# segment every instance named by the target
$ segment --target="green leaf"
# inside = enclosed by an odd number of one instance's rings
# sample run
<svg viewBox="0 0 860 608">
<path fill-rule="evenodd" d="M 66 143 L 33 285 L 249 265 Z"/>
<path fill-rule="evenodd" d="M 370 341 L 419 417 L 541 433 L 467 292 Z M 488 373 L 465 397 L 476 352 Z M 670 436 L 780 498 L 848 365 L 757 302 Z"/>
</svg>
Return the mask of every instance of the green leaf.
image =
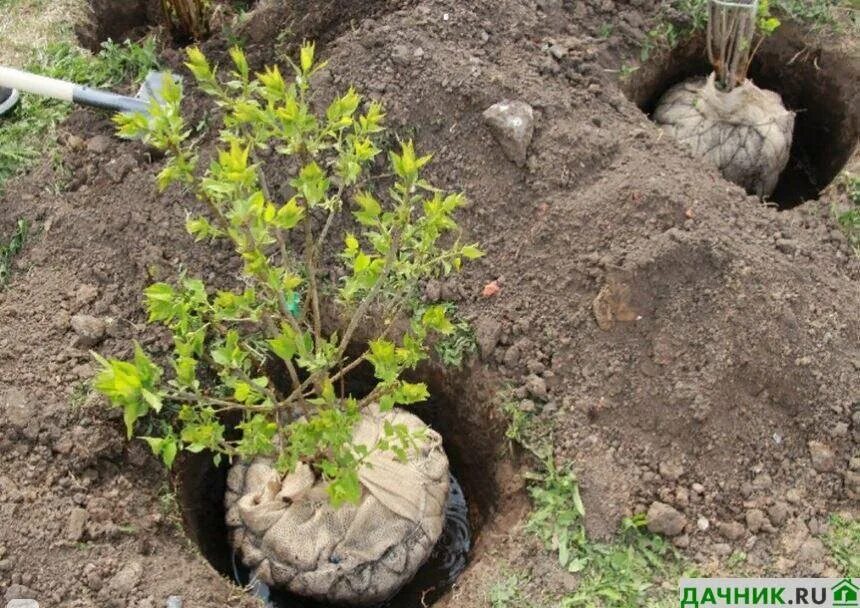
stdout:
<svg viewBox="0 0 860 608">
<path fill-rule="evenodd" d="M 424 313 L 421 320 L 424 328 L 431 329 L 443 334 L 451 334 L 455 329 L 454 325 L 447 318 L 446 313 L 446 309 L 444 305 L 435 305 L 428 308 Z"/>
<path fill-rule="evenodd" d="M 300 67 L 303 74 L 308 74 L 312 69 L 314 65 L 315 43 L 312 42 L 303 44 L 300 51 Z"/>
<path fill-rule="evenodd" d="M 238 46 L 234 46 L 229 49 L 229 54 L 236 68 L 238 73 L 243 79 L 247 80 L 249 73 L 249 67 L 244 53 Z"/>
<path fill-rule="evenodd" d="M 296 335 L 293 329 L 287 324 L 281 325 L 281 331 L 280 335 L 273 339 L 268 340 L 267 343 L 272 351 L 280 358 L 285 361 L 291 361 L 294 357 L 296 353 Z"/>
<path fill-rule="evenodd" d="M 176 293 L 174 289 L 171 285 L 164 283 L 156 283 L 146 288 L 144 292 L 150 322 L 169 322 L 175 317 L 177 310 L 175 303 Z"/>
<path fill-rule="evenodd" d="M 175 439 L 171 438 L 165 442 L 162 448 L 161 454 L 162 460 L 168 469 L 172 469 L 176 457 L 178 452 L 178 444 Z"/>
<path fill-rule="evenodd" d="M 303 207 L 299 206 L 297 199 L 293 197 L 277 211 L 274 220 L 274 224 L 280 228 L 287 230 L 294 228 L 305 216 L 305 211 Z"/>
<path fill-rule="evenodd" d="M 477 259 L 486 254 L 475 245 L 466 245 L 461 250 L 461 255 L 467 259 L 472 260 Z"/>
<path fill-rule="evenodd" d="M 160 396 L 145 389 L 141 389 L 142 395 L 147 404 L 157 413 L 161 411 L 162 405 L 162 400 Z"/>
<path fill-rule="evenodd" d="M 418 403 L 426 401 L 430 395 L 427 385 L 424 383 L 410 383 L 405 381 L 400 383 L 395 395 L 396 402 L 400 404 L 406 405 Z"/>
<path fill-rule="evenodd" d="M 373 226 L 377 225 L 382 209 L 380 203 L 374 196 L 367 192 L 362 192 L 356 195 L 356 202 L 361 209 L 353 214 L 359 223 L 366 226 Z"/>
</svg>

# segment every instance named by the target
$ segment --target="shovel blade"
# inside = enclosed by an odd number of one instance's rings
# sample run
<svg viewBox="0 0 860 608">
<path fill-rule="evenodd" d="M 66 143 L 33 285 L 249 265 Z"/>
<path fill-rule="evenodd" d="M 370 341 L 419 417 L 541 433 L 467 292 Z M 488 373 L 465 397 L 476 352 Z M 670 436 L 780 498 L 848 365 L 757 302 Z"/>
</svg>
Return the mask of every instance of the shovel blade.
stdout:
<svg viewBox="0 0 860 608">
<path fill-rule="evenodd" d="M 170 72 L 160 71 L 152 71 L 146 76 L 136 97 L 138 99 L 148 104 L 154 100 L 159 105 L 164 104 L 163 92 L 166 82 L 172 81 L 177 84 L 181 83 L 181 78 L 177 75 Z"/>
</svg>

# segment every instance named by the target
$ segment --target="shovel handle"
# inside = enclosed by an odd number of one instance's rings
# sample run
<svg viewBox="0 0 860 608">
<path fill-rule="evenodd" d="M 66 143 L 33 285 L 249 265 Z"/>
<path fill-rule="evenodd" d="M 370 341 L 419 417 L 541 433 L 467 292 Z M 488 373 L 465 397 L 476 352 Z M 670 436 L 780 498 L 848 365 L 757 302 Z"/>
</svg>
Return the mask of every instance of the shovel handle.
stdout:
<svg viewBox="0 0 860 608">
<path fill-rule="evenodd" d="M 22 71 L 11 68 L 0 66 L 0 86 L 74 103 L 121 112 L 146 112 L 148 107 L 147 103 L 139 99 L 120 95 L 110 92 L 78 85 L 65 81 Z"/>
</svg>

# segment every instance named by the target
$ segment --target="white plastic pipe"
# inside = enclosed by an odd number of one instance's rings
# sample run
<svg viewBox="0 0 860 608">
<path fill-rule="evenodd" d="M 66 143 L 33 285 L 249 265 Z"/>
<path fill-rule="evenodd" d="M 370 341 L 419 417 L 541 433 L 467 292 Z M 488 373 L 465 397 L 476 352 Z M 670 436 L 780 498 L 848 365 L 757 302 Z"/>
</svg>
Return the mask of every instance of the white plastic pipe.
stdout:
<svg viewBox="0 0 860 608">
<path fill-rule="evenodd" d="M 0 66 L 0 86 L 49 97 L 68 102 L 73 102 L 76 85 L 60 80 L 25 72 L 11 68 Z"/>
</svg>

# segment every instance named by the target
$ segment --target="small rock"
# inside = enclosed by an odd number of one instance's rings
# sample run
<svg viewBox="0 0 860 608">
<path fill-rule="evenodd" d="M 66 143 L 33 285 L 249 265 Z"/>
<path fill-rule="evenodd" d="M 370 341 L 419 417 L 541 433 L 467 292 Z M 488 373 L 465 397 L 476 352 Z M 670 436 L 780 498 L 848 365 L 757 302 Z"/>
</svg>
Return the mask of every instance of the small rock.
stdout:
<svg viewBox="0 0 860 608">
<path fill-rule="evenodd" d="M 528 399 L 524 399 L 519 402 L 518 408 L 521 412 L 528 413 L 532 413 L 536 411 L 536 405 L 533 400 Z"/>
<path fill-rule="evenodd" d="M 395 44 L 391 50 L 391 57 L 393 62 L 398 65 L 403 66 L 407 65 L 411 62 L 413 54 L 408 46 L 403 44 Z"/>
<path fill-rule="evenodd" d="M 493 353 L 499 341 L 502 331 L 502 325 L 496 320 L 487 317 L 483 317 L 477 321 L 475 328 L 475 337 L 483 360 L 487 360 Z"/>
<path fill-rule="evenodd" d="M 771 476 L 766 473 L 761 473 L 754 478 L 751 485 L 753 490 L 759 491 L 766 490 L 772 487 L 773 484 Z"/>
<path fill-rule="evenodd" d="M 788 239 L 782 239 L 778 240 L 776 244 L 776 248 L 783 253 L 787 255 L 793 255 L 797 249 L 797 245 L 795 241 Z"/>
<path fill-rule="evenodd" d="M 798 551 L 798 561 L 805 564 L 809 564 L 821 560 L 825 554 L 825 548 L 823 542 L 817 538 L 809 538 L 803 542 Z"/>
<path fill-rule="evenodd" d="M 676 489 L 675 496 L 675 504 L 682 508 L 686 508 L 689 504 L 689 491 L 685 487 L 681 486 Z"/>
<path fill-rule="evenodd" d="M 442 285 L 440 281 L 433 279 L 427 282 L 424 288 L 424 297 L 427 302 L 436 302 L 441 299 Z"/>
<path fill-rule="evenodd" d="M 535 375 L 529 375 L 526 380 L 525 387 L 528 394 L 537 399 L 545 402 L 548 398 L 548 390 L 544 379 Z"/>
<path fill-rule="evenodd" d="M 676 481 L 683 475 L 684 471 L 683 466 L 676 462 L 667 461 L 659 463 L 659 471 L 661 476 L 665 479 L 671 481 Z"/>
<path fill-rule="evenodd" d="M 71 150 L 75 151 L 79 151 L 85 147 L 85 143 L 83 139 L 73 134 L 69 134 L 66 139 L 66 144 Z"/>
<path fill-rule="evenodd" d="M 112 577 L 108 583 L 109 588 L 119 595 L 126 595 L 130 593 L 139 582 L 143 574 L 143 565 L 139 562 L 131 562 L 124 567 Z"/>
<path fill-rule="evenodd" d="M 727 543 L 717 543 L 713 545 L 713 551 L 716 555 L 721 556 L 727 556 L 731 554 L 732 550 L 731 546 Z"/>
<path fill-rule="evenodd" d="M 182 596 L 173 595 L 168 597 L 167 601 L 166 608 L 182 608 L 183 604 L 183 600 Z"/>
<path fill-rule="evenodd" d="M 737 540 L 743 537 L 745 532 L 744 526 L 738 522 L 723 522 L 718 525 L 718 532 L 725 538 L 729 540 Z"/>
<path fill-rule="evenodd" d="M 691 489 L 697 494 L 703 494 L 705 490 L 704 486 L 700 483 L 694 483 L 691 485 Z"/>
<path fill-rule="evenodd" d="M 767 532 L 772 530 L 772 527 L 764 512 L 759 509 L 750 509 L 746 514 L 746 522 L 747 526 L 751 532 L 756 533 L 760 531 Z"/>
<path fill-rule="evenodd" d="M 647 513 L 648 527 L 649 531 L 671 537 L 679 535 L 683 530 L 686 524 L 686 520 L 681 513 L 671 506 L 661 502 L 655 502 L 650 505 Z"/>
<path fill-rule="evenodd" d="M 690 545 L 690 540 L 689 535 L 683 533 L 682 535 L 675 537 L 672 541 L 675 546 L 679 548 L 686 548 Z"/>
<path fill-rule="evenodd" d="M 697 520 L 696 526 L 700 531 L 704 532 L 708 530 L 710 526 L 709 520 L 705 516 L 700 516 Z"/>
<path fill-rule="evenodd" d="M 831 449 L 822 443 L 814 440 L 807 443 L 812 461 L 812 465 L 815 470 L 822 473 L 831 472 L 835 469 L 836 463 L 835 456 Z"/>
<path fill-rule="evenodd" d="M 546 366 L 538 359 L 534 358 L 527 361 L 526 366 L 529 372 L 533 374 L 542 374 L 546 370 Z"/>
<path fill-rule="evenodd" d="M 105 322 L 98 318 L 87 315 L 75 315 L 70 319 L 70 324 L 72 328 L 78 336 L 76 341 L 78 346 L 86 348 L 94 346 L 103 340 L 106 332 L 106 326 Z"/>
<path fill-rule="evenodd" d="M 788 516 L 788 504 L 777 500 L 768 510 L 768 517 L 773 524 L 778 526 L 785 522 Z"/>
<path fill-rule="evenodd" d="M 560 60 L 567 55 L 569 51 L 568 48 L 560 44 L 554 44 L 549 47 L 548 51 L 556 60 Z"/>
<path fill-rule="evenodd" d="M 860 473 L 855 471 L 847 470 L 843 472 L 845 484 L 846 491 L 856 494 L 860 495 Z"/>
<path fill-rule="evenodd" d="M 103 154 L 111 147 L 112 141 L 108 136 L 102 135 L 97 135 L 87 140 L 86 147 L 88 151 L 97 154 Z"/>
<path fill-rule="evenodd" d="M 5 421 L 13 427 L 20 430 L 27 427 L 32 417 L 32 411 L 29 404 L 27 396 L 22 390 L 10 387 L 0 392 L 0 419 L 5 419 Z"/>
<path fill-rule="evenodd" d="M 845 422 L 839 422 L 834 424 L 830 430 L 831 436 L 836 437 L 843 437 L 847 436 L 849 428 L 848 424 Z"/>
<path fill-rule="evenodd" d="M 124 154 L 119 157 L 108 162 L 104 167 L 104 172 L 113 183 L 117 184 L 123 181 L 125 177 L 137 164 L 136 160 L 130 154 Z"/>
<path fill-rule="evenodd" d="M 803 498 L 801 492 L 797 489 L 793 488 L 786 491 L 785 497 L 787 502 L 793 504 L 800 504 Z"/>
<path fill-rule="evenodd" d="M 70 513 L 67 526 L 67 539 L 73 542 L 78 542 L 83 538 L 88 517 L 88 514 L 86 510 L 82 508 L 76 507 Z"/>
<path fill-rule="evenodd" d="M 78 307 L 91 303 L 98 297 L 99 293 L 98 288 L 92 285 L 86 284 L 82 284 L 77 290 L 75 294 L 75 302 Z"/>
<path fill-rule="evenodd" d="M 524 102 L 505 100 L 490 107 L 483 114 L 484 120 L 501 146 L 506 156 L 513 162 L 520 166 L 525 166 L 528 146 L 531 142 L 534 132 L 534 112 L 531 106 Z"/>
</svg>

